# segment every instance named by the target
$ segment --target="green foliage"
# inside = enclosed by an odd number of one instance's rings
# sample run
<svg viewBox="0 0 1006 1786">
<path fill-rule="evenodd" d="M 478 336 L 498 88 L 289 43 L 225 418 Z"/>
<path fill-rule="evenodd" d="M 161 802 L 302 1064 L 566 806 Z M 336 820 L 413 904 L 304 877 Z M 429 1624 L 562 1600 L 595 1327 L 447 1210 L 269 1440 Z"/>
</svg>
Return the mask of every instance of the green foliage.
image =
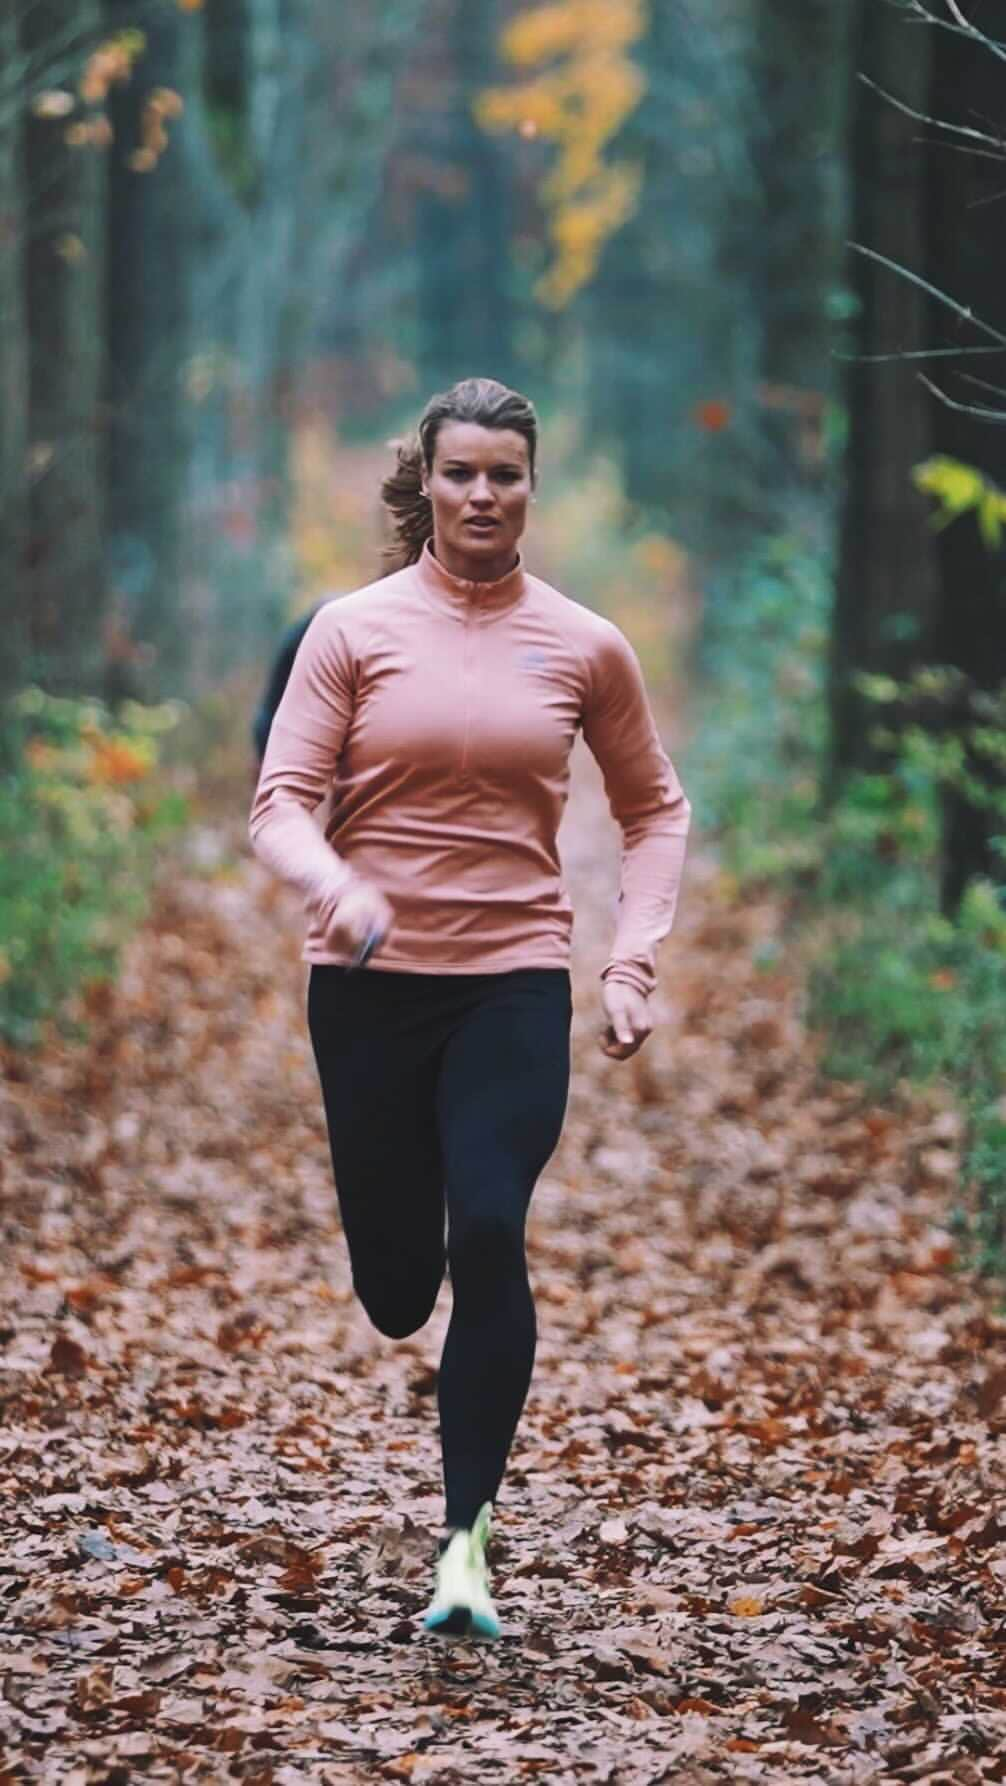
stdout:
<svg viewBox="0 0 1006 1786">
<path fill-rule="evenodd" d="M 859 690 L 874 704 L 889 753 L 888 770 L 851 777 L 834 807 L 826 812 L 818 790 L 826 721 L 824 669 L 829 586 L 824 558 L 790 536 L 767 541 L 739 576 L 730 601 L 718 600 L 706 663 L 711 682 L 704 701 L 710 716 L 685 762 L 685 778 L 698 810 L 718 834 L 724 863 L 742 885 L 773 883 L 789 896 L 810 961 L 808 1018 L 824 1039 L 823 1070 L 887 1096 L 902 1081 L 949 1084 L 967 1120 L 963 1177 L 976 1194 L 977 1217 L 956 1210 L 955 1223 L 979 1270 L 1006 1274 L 1006 918 L 1001 889 L 986 880 L 973 880 L 953 922 L 938 911 L 941 794 L 948 785 L 1000 816 L 1006 835 L 1006 796 L 973 773 L 975 752 L 1001 764 L 1006 753 L 1006 714 L 1001 697 L 962 694 L 959 673 L 939 667 L 923 669 L 903 686 L 886 677 L 860 677 Z"/>
<path fill-rule="evenodd" d="M 882 1093 L 903 1079 L 925 1082 L 942 1079 L 952 1087 L 966 1118 L 965 1177 L 977 1194 L 978 1212 L 970 1238 L 976 1267 L 1002 1276 L 1006 1270 L 1006 920 L 995 887 L 976 880 L 965 895 L 958 918 L 952 923 L 925 908 L 920 897 L 899 904 L 876 899 L 858 908 L 855 933 L 816 964 L 810 980 L 810 1015 L 826 1034 L 825 1069 L 844 1078 L 862 1079 Z M 968 1228 L 961 1211 L 955 1222 L 964 1239 Z"/>
<path fill-rule="evenodd" d="M 696 808 L 720 835 L 727 867 L 744 881 L 794 872 L 816 861 L 813 825 L 818 796 L 817 774 L 826 735 L 822 675 L 830 599 L 827 568 L 796 534 L 767 539 L 737 573 L 729 588 L 721 590 L 707 620 L 702 662 L 709 689 L 702 702 L 708 717 L 688 765 Z"/>
<path fill-rule="evenodd" d="M 31 687 L 12 700 L 4 717 L 4 768 L 0 789 L 0 1036 L 20 1046 L 36 1041 L 43 1019 L 67 1016 L 72 996 L 112 977 L 124 933 L 142 915 L 157 843 L 186 819 L 185 801 L 158 774 L 160 738 L 175 726 L 180 709 L 173 703 L 147 708 L 129 701 L 114 715 L 99 701 L 57 698 Z"/>
<path fill-rule="evenodd" d="M 974 510 L 983 540 L 990 551 L 998 550 L 1002 540 L 1002 524 L 1006 511 L 1006 495 L 974 468 L 946 456 L 935 456 L 914 468 L 913 480 L 918 488 L 935 496 L 941 505 L 932 522 L 935 529 L 941 529 L 962 514 Z"/>
</svg>

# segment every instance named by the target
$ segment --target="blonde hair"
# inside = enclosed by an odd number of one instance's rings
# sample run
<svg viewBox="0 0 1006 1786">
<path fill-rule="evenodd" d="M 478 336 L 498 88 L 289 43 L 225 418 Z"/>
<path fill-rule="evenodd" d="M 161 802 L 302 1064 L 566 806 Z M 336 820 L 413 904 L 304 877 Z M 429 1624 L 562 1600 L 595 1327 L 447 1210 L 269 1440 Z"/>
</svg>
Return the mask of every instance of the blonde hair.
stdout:
<svg viewBox="0 0 1006 1786">
<path fill-rule="evenodd" d="M 527 440 L 532 483 L 535 479 L 538 426 L 534 405 L 525 396 L 490 378 L 469 378 L 430 398 L 414 434 L 394 443 L 397 455 L 396 468 L 382 481 L 381 498 L 392 519 L 393 540 L 382 550 L 388 572 L 416 562 L 434 531 L 432 503 L 422 490 L 423 476 L 432 469 L 438 432 L 444 421 L 472 422 L 487 428 L 513 429 Z"/>
</svg>

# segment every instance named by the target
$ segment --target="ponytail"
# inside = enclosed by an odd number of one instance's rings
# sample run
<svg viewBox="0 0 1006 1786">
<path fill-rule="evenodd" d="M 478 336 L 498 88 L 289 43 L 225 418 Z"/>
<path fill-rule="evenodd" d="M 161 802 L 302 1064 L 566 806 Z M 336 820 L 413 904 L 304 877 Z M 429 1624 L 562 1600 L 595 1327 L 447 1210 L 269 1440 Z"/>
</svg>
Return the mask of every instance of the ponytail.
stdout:
<svg viewBox="0 0 1006 1786">
<path fill-rule="evenodd" d="M 382 501 L 393 519 L 394 539 L 381 550 L 388 572 L 400 569 L 419 560 L 426 541 L 433 537 L 433 513 L 431 500 L 422 493 L 423 467 L 423 452 L 418 434 L 393 443 L 397 450 L 397 468 L 383 479 L 381 490 Z"/>
</svg>

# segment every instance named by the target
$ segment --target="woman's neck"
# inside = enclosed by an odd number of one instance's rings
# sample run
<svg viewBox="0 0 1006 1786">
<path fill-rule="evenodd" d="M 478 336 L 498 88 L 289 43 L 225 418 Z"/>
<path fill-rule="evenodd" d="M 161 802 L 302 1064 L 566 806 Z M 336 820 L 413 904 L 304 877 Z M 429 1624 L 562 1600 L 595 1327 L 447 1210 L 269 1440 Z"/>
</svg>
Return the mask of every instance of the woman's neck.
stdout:
<svg viewBox="0 0 1006 1786">
<path fill-rule="evenodd" d="M 468 582 L 495 582 L 504 577 L 517 566 L 520 553 L 511 547 L 505 552 L 489 558 L 464 553 L 433 539 L 430 543 L 430 549 L 440 565 L 449 575 Z"/>
</svg>

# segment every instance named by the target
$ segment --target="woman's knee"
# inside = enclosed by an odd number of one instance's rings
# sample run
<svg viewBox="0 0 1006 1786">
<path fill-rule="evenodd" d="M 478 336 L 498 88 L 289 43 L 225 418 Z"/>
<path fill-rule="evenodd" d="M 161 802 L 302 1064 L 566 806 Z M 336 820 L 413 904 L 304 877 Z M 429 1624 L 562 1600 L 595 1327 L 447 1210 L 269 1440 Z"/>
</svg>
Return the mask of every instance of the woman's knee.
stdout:
<svg viewBox="0 0 1006 1786">
<path fill-rule="evenodd" d="M 505 1207 L 484 1206 L 453 1218 L 448 1243 L 452 1282 L 456 1287 L 459 1281 L 474 1280 L 484 1284 L 526 1275 L 524 1239 L 524 1212 Z"/>
<path fill-rule="evenodd" d="M 397 1282 L 382 1281 L 378 1283 L 354 1276 L 354 1289 L 372 1325 L 387 1338 L 403 1339 L 419 1331 L 427 1322 L 432 1314 L 443 1278 L 443 1263 L 437 1270 L 413 1275 Z"/>
</svg>

